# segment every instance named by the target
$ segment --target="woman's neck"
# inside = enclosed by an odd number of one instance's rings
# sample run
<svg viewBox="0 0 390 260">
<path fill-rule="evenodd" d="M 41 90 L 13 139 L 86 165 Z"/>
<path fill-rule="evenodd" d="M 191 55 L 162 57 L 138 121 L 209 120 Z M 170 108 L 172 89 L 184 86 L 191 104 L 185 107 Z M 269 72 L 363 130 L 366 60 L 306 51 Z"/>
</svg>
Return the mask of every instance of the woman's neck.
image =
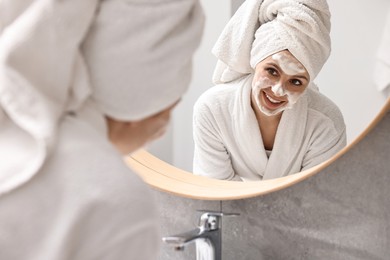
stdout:
<svg viewBox="0 0 390 260">
<path fill-rule="evenodd" d="M 272 150 L 275 140 L 276 134 L 280 120 L 281 120 L 282 114 L 283 112 L 276 114 L 278 115 L 269 116 L 263 113 L 257 105 L 255 101 L 252 98 L 251 105 L 253 110 L 254 110 L 260 131 L 264 146 L 265 150 Z"/>
</svg>

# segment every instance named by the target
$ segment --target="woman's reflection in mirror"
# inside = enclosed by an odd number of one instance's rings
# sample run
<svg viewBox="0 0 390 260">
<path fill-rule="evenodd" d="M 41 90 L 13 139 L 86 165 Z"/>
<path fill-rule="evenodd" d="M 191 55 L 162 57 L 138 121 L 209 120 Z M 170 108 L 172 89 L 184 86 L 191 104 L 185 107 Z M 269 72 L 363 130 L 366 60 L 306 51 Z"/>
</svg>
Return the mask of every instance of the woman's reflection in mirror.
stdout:
<svg viewBox="0 0 390 260">
<path fill-rule="evenodd" d="M 345 125 L 342 114 L 336 105 L 319 91 L 313 81 L 330 55 L 330 13 L 326 1 L 264 1 L 246 0 L 228 23 L 212 51 L 219 58 L 213 77 L 216 85 L 204 93 L 195 104 L 193 121 L 195 149 L 194 154 L 194 174 L 225 180 L 264 180 L 293 174 L 312 167 L 330 158 L 346 145 Z"/>
</svg>

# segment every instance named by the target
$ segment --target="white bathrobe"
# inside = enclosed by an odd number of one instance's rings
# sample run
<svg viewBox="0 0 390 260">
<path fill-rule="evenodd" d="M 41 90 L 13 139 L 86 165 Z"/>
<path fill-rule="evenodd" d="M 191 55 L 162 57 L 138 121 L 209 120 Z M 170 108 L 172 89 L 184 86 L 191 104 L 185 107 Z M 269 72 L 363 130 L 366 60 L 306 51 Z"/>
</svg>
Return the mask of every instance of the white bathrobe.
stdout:
<svg viewBox="0 0 390 260">
<path fill-rule="evenodd" d="M 158 213 L 154 205 L 152 194 L 138 176 L 131 172 L 123 162 L 120 155 L 106 139 L 104 128 L 97 129 L 78 116 L 67 115 L 61 123 L 57 146 L 44 166 L 31 180 L 15 190 L 0 197 L 0 259 L 27 260 L 44 260 L 133 259 L 158 259 L 161 235 L 159 225 Z"/>
<path fill-rule="evenodd" d="M 292 109 L 284 111 L 277 131 L 274 146 L 269 158 L 266 153 L 256 117 L 251 105 L 250 99 L 252 74 L 227 84 L 220 84 L 206 91 L 198 100 L 194 108 L 194 139 L 195 145 L 193 170 L 195 174 L 225 180 L 235 179 L 250 180 L 262 180 L 280 177 L 296 173 L 309 168 L 326 160 L 343 148 L 346 144 L 346 136 L 344 120 L 340 111 L 335 104 L 319 92 L 314 85 L 310 86 Z"/>
<path fill-rule="evenodd" d="M 147 260 L 157 259 L 161 238 L 157 211 L 151 192 L 138 176 L 125 165 L 121 155 L 108 140 L 105 115 L 124 121 L 133 121 L 148 117 L 168 107 L 178 100 L 187 89 L 191 71 L 191 57 L 201 38 L 203 16 L 198 0 L 163 0 L 137 1 L 115 0 L 106 1 L 90 0 L 5 0 L 0 2 L 0 243 L 0 260 L 82 260 L 95 259 L 114 260 L 122 259 Z"/>
</svg>

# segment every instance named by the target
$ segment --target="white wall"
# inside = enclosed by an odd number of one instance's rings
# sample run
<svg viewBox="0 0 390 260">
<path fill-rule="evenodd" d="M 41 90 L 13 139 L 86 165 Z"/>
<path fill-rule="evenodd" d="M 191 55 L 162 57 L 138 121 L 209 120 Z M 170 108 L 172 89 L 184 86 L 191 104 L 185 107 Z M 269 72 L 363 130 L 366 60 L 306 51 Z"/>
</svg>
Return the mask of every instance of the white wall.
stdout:
<svg viewBox="0 0 390 260">
<path fill-rule="evenodd" d="M 341 109 L 347 125 L 347 135 L 349 141 L 353 140 L 368 124 L 384 104 L 385 96 L 376 90 L 372 78 L 376 51 L 383 28 L 386 13 L 390 6 L 390 1 L 386 0 L 328 0 L 332 15 L 332 54 L 316 81 L 321 91 L 331 98 Z M 211 77 L 216 61 L 215 57 L 210 52 L 212 47 L 223 28 L 229 19 L 232 9 L 230 1 L 222 0 L 202 1 L 207 16 L 205 31 L 201 45 L 194 58 L 194 66 L 193 79 L 188 92 L 179 106 L 175 109 L 172 126 L 167 136 L 157 143 L 152 145 L 150 152 L 184 170 L 191 171 L 193 152 L 192 125 L 192 108 L 198 96 L 207 89 L 212 86 Z M 240 0 L 232 0 L 233 8 L 239 5 Z"/>
<path fill-rule="evenodd" d="M 192 132 L 192 116 L 193 106 L 198 97 L 206 90 L 212 86 L 211 78 L 214 67 L 216 63 L 216 58 L 211 54 L 211 50 L 219 35 L 231 16 L 231 5 L 230 1 L 224 0 L 201 0 L 206 19 L 205 24 L 205 28 L 201 43 L 195 54 L 193 62 L 193 70 L 192 81 L 188 91 L 174 111 L 171 124 L 168 129 L 164 137 L 148 145 L 147 150 L 161 159 L 178 167 L 188 171 L 192 170 L 193 145 Z"/>
<path fill-rule="evenodd" d="M 382 33 L 387 12 L 390 11 L 390 1 L 386 0 L 328 0 L 332 15 L 332 28 L 331 32 L 332 46 L 332 52 L 329 59 L 320 73 L 316 81 L 319 86 L 321 91 L 332 99 L 340 108 L 346 121 L 348 142 L 352 141 L 369 123 L 378 112 L 385 102 L 385 95 L 377 91 L 373 82 L 373 75 L 376 53 Z"/>
<path fill-rule="evenodd" d="M 194 57 L 193 79 L 188 92 L 181 103 L 175 110 L 173 120 L 173 132 L 174 136 L 173 147 L 173 164 L 188 171 L 192 171 L 193 144 L 192 131 L 192 116 L 193 106 L 198 97 L 206 90 L 212 86 L 212 75 L 216 62 L 216 58 L 211 54 L 211 50 L 218 37 L 231 16 L 231 6 L 230 1 L 224 0 L 201 0 L 205 12 L 206 18 L 205 30 L 201 44 Z"/>
</svg>

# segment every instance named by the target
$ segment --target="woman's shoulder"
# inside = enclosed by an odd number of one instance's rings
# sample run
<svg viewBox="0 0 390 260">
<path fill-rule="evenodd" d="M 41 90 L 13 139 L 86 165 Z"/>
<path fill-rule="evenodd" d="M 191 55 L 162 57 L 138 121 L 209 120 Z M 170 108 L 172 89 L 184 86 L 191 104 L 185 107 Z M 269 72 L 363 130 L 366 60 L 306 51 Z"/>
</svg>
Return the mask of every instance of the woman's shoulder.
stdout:
<svg viewBox="0 0 390 260">
<path fill-rule="evenodd" d="M 327 121 L 333 125 L 338 131 L 342 131 L 345 129 L 345 125 L 344 118 L 341 111 L 337 105 L 328 97 L 321 93 L 318 89 L 314 88 L 308 88 L 307 94 L 308 96 L 308 109 L 309 117 L 318 119 L 318 121 L 326 122 Z"/>
<path fill-rule="evenodd" d="M 226 104 L 232 102 L 239 93 L 242 86 L 246 77 L 244 77 L 228 83 L 218 84 L 210 88 L 200 95 L 195 104 L 195 110 L 206 107 L 213 110 L 224 107 L 226 108 Z"/>
</svg>

